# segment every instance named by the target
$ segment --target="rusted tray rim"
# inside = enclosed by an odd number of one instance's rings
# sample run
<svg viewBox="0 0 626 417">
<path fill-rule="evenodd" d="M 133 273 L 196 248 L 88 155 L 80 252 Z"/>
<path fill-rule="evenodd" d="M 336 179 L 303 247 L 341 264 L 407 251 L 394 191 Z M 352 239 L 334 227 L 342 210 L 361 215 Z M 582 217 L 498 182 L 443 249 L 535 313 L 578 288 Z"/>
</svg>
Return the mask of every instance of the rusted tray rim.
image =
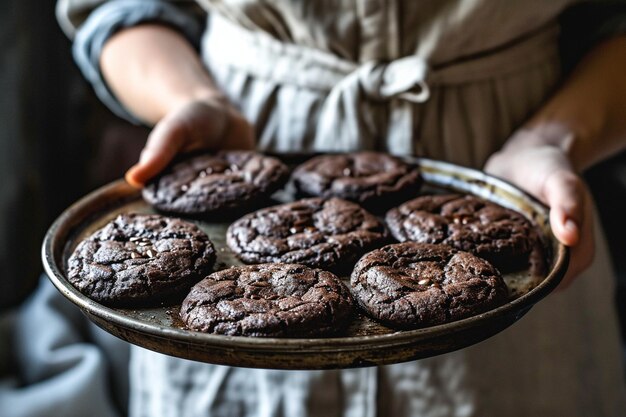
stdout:
<svg viewBox="0 0 626 417">
<path fill-rule="evenodd" d="M 45 270 L 54 285 L 65 297 L 88 313 L 122 327 L 142 333 L 189 342 L 227 348 L 265 350 L 276 352 L 298 350 L 326 352 L 332 347 L 334 351 L 349 350 L 370 350 L 374 343 L 378 349 L 387 346 L 407 345 L 480 326 L 483 322 L 512 315 L 521 316 L 537 302 L 556 288 L 566 272 L 570 254 L 567 247 L 559 243 L 554 254 L 554 266 L 546 277 L 540 283 L 527 293 L 504 305 L 481 314 L 452 322 L 415 330 L 407 330 L 381 335 L 316 338 L 253 338 L 249 337 L 216 335 L 169 327 L 145 322 L 127 317 L 113 309 L 98 303 L 83 295 L 69 283 L 54 257 L 55 249 L 63 256 L 63 248 L 55 248 L 55 238 L 58 230 L 70 222 L 75 214 L 84 211 L 90 206 L 100 200 L 105 200 L 109 193 L 122 187 L 128 187 L 128 197 L 138 193 L 122 180 L 117 180 L 91 192 L 66 209 L 52 224 L 45 236 L 42 247 L 42 259 Z M 410 160 L 430 169 L 441 166 L 485 182 L 511 193 L 521 195 L 547 214 L 548 208 L 534 197 L 504 180 L 473 169 L 425 158 L 410 158 Z M 67 225 L 68 231 L 76 225 Z"/>
</svg>

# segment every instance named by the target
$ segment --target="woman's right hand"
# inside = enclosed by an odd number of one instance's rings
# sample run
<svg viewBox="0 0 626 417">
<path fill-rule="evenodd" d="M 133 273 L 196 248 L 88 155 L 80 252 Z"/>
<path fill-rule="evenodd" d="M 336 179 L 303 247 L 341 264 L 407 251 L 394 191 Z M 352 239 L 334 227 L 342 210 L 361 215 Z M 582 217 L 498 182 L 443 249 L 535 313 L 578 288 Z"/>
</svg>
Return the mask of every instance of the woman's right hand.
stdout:
<svg viewBox="0 0 626 417">
<path fill-rule="evenodd" d="M 253 149 L 255 144 L 254 131 L 251 125 L 238 111 L 221 99 L 212 98 L 205 100 L 196 100 L 185 103 L 174 109 L 163 117 L 154 127 L 149 136 L 138 163 L 129 169 L 125 176 L 128 183 L 139 188 L 165 168 L 178 153 L 200 149 L 216 150 L 221 149 Z"/>
<path fill-rule="evenodd" d="M 156 23 L 146 23 L 121 30 L 113 35 L 104 45 L 100 59 L 100 66 L 105 80 L 117 99 L 138 119 L 154 127 L 141 154 L 140 161 L 126 172 L 126 180 L 135 187 L 141 187 L 166 167 L 178 153 L 199 149 L 254 149 L 254 132 L 252 127 L 238 111 L 229 103 L 213 82 L 197 52 L 182 34 L 168 26 Z"/>
</svg>

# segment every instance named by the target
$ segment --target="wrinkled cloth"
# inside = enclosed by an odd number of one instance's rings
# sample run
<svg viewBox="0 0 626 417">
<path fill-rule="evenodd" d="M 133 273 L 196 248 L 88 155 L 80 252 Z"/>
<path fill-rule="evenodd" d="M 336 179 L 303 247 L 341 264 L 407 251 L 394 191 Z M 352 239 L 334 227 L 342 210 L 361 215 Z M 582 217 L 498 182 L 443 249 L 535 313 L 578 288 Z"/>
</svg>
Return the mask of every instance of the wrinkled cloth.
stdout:
<svg viewBox="0 0 626 417">
<path fill-rule="evenodd" d="M 509 1 L 344 1 L 331 3 L 290 1 L 206 1 L 197 2 L 210 10 L 200 44 L 201 55 L 216 83 L 256 127 L 259 149 L 279 151 L 379 149 L 398 154 L 419 154 L 479 168 L 551 93 L 561 78 L 556 17 L 571 2 Z M 424 360 L 382 367 L 335 371 L 279 371 L 242 369 L 189 362 L 133 347 L 130 364 L 130 416 L 140 416 L 392 416 L 526 416 L 530 415 L 621 416 L 626 399 L 612 293 L 612 274 L 600 233 L 598 253 L 594 266 L 565 293 L 554 295 L 538 304 L 522 320 L 500 334 L 467 349 Z M 89 10 L 103 1 L 67 0 L 58 4 L 69 32 L 85 20 Z M 111 21 L 100 27 L 95 13 L 78 29 L 74 52 L 95 40 L 99 30 L 110 30 Z M 97 395 L 80 393 L 72 383 L 57 387 L 67 395 L 92 396 L 92 405 L 107 400 Z M 83 64 L 97 73 L 97 58 Z M 155 15 L 143 19 L 137 14 L 134 23 L 155 20 Z M 194 20 L 198 10 L 180 9 Z M 82 27 L 92 29 L 93 35 L 81 37 Z M 106 6 L 129 4 L 128 0 L 116 0 Z M 194 2 L 167 2 L 171 5 L 189 5 Z M 105 82 L 96 76 L 91 80 L 95 85 Z"/>
<path fill-rule="evenodd" d="M 209 21 L 210 30 L 203 40 L 202 49 L 206 64 L 216 83 L 257 127 L 259 149 L 283 152 L 297 152 L 303 150 L 328 151 L 348 151 L 360 149 L 384 150 L 396 154 L 420 155 L 471 166 L 481 166 L 487 157 L 498 149 L 511 132 L 542 102 L 559 77 L 559 64 L 556 46 L 558 32 L 555 27 L 547 27 L 501 52 L 486 55 L 431 71 L 422 58 L 412 55 L 386 63 L 368 62 L 358 65 L 317 50 L 280 42 L 268 36 L 242 29 L 219 15 L 212 15 Z M 223 37 L 230 40 L 227 44 L 219 40 Z M 470 113 L 467 109 L 482 109 Z"/>
<path fill-rule="evenodd" d="M 0 379 L 0 417 L 48 417 L 52 415 L 62 417 L 116 417 L 125 415 L 128 407 L 128 373 L 129 345 L 98 328 L 87 320 L 85 316 L 56 290 L 46 276 L 42 276 L 38 289 L 17 311 L 0 318 L 0 339 L 10 342 L 11 349 L 3 352 L 0 362 L 11 363 L 17 377 Z"/>
<path fill-rule="evenodd" d="M 516 1 L 502 2 L 485 0 L 422 2 L 395 0 L 324 2 L 277 1 L 263 2 L 252 1 L 62 0 L 57 3 L 59 19 L 68 35 L 75 36 L 74 53 L 77 62 L 104 102 L 116 113 L 135 123 L 140 122 L 112 96 L 100 73 L 98 58 L 103 44 L 115 30 L 147 21 L 160 21 L 179 30 L 196 44 L 199 19 L 208 19 L 198 4 L 211 12 L 202 43 L 224 40 L 221 48 L 203 48 L 203 57 L 208 67 L 232 100 L 256 126 L 259 149 L 278 151 L 376 149 L 405 154 L 419 154 L 471 166 L 482 166 L 487 156 L 497 150 L 505 139 L 545 98 L 555 83 L 541 77 L 545 84 L 526 87 L 514 75 L 535 66 L 536 73 L 559 67 L 538 56 L 526 45 L 526 54 L 518 53 L 508 59 L 485 59 L 525 43 L 525 38 L 542 39 L 536 34 L 550 31 L 563 10 L 569 8 L 563 21 L 569 37 L 561 39 L 561 48 L 571 61 L 583 55 L 578 43 L 588 48 L 605 37 L 626 31 L 626 1 Z M 221 59 L 211 60 L 210 52 L 228 52 L 241 57 L 259 55 L 250 72 L 240 64 L 231 68 Z M 494 127 L 490 131 L 480 128 L 485 122 L 471 120 L 464 111 L 467 106 L 492 104 L 491 108 L 483 108 L 483 119 L 489 114 Z M 241 30 L 235 38 L 221 34 L 229 24 Z M 468 131 L 452 131 L 445 126 L 462 120 Z M 590 16 L 584 32 L 580 30 L 580 17 Z M 250 32 L 253 42 L 244 41 L 243 31 Z M 300 69 L 312 60 L 316 68 Z M 301 117 L 291 116 L 295 104 Z M 468 64 L 474 74 L 465 78 Z M 250 45 L 261 43 L 260 53 Z M 307 79 L 304 86 L 292 83 Z M 546 46 L 553 43 L 544 35 Z M 525 91 L 514 91 L 520 84 Z M 277 60 L 282 54 L 292 56 Z"/>
</svg>

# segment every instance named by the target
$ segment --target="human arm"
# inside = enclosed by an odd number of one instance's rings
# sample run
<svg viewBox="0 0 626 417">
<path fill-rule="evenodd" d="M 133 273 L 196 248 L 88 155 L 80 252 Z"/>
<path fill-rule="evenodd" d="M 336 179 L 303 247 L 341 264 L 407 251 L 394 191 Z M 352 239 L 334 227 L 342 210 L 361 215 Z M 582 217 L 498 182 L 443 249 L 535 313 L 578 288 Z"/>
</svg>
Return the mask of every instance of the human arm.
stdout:
<svg viewBox="0 0 626 417">
<path fill-rule="evenodd" d="M 572 248 L 571 264 L 564 285 L 571 283 L 574 277 L 587 268 L 593 259 L 593 225 L 591 196 L 579 175 L 584 169 L 626 147 L 626 76 L 626 37 L 617 36 L 600 43 L 581 60 L 567 80 L 524 126 L 514 133 L 501 150 L 490 158 L 485 167 L 487 171 L 510 180 L 536 196 L 551 208 L 550 217 L 552 229 L 559 240 Z"/>
<path fill-rule="evenodd" d="M 140 186 L 164 168 L 177 153 L 200 148 L 218 149 L 249 149 L 254 147 L 253 129 L 238 111 L 228 103 L 225 97 L 217 90 L 203 66 L 197 53 L 183 36 L 168 27 L 156 24 L 145 24 L 125 29 L 117 33 L 107 41 L 101 55 L 100 64 L 105 80 L 119 101 L 137 117 L 149 125 L 154 125 L 138 163 L 127 172 L 126 179 L 133 185 Z"/>
<path fill-rule="evenodd" d="M 73 55 L 78 66 L 104 104 L 117 115 L 135 124 L 155 125 L 147 143 L 147 150 L 143 153 L 141 162 L 128 173 L 127 178 L 133 185 L 139 186 L 163 168 L 175 153 L 200 147 L 233 147 L 244 148 L 253 146 L 252 129 L 242 116 L 215 89 L 202 65 L 197 51 L 207 14 L 192 0 L 59 0 L 57 4 L 57 17 L 62 28 L 73 41 Z M 220 137 L 219 132 L 234 138 Z"/>
</svg>

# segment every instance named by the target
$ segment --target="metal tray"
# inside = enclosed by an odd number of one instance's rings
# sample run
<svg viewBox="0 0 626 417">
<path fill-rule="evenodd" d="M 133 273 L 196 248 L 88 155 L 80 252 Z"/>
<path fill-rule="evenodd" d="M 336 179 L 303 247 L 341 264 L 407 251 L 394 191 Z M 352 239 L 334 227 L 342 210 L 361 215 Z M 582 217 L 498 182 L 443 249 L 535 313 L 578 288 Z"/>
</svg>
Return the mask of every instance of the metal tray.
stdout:
<svg viewBox="0 0 626 417">
<path fill-rule="evenodd" d="M 67 259 L 79 241 L 121 212 L 136 212 L 149 213 L 154 211 L 141 199 L 140 193 L 120 179 L 89 194 L 65 210 L 47 231 L 42 249 L 43 264 L 51 281 L 62 294 L 81 309 L 94 323 L 115 336 L 142 347 L 169 355 L 198 361 L 234 366 L 281 369 L 329 369 L 390 364 L 438 355 L 477 343 L 501 331 L 522 317 L 531 307 L 554 289 L 566 272 L 569 255 L 567 248 L 559 243 L 550 231 L 547 208 L 533 198 L 508 183 L 479 171 L 439 161 L 419 158 L 406 158 L 420 166 L 427 190 L 431 192 L 452 191 L 473 194 L 519 211 L 536 224 L 542 237 L 545 266 L 541 275 L 530 270 L 504 275 L 512 296 L 507 304 L 479 315 L 446 324 L 410 331 L 395 331 L 359 314 L 344 332 L 333 337 L 300 339 L 236 337 L 206 334 L 188 330 L 178 318 L 179 304 L 162 305 L 154 308 L 124 309 L 106 307 L 84 296 L 69 283 L 65 274 Z M 240 264 L 225 243 L 225 232 L 230 222 L 212 223 L 191 219 L 208 233 L 218 252 L 217 268 Z M 289 191 L 278 192 L 277 198 L 284 201 L 293 198 Z M 304 159 L 282 157 L 292 165 Z"/>
</svg>

